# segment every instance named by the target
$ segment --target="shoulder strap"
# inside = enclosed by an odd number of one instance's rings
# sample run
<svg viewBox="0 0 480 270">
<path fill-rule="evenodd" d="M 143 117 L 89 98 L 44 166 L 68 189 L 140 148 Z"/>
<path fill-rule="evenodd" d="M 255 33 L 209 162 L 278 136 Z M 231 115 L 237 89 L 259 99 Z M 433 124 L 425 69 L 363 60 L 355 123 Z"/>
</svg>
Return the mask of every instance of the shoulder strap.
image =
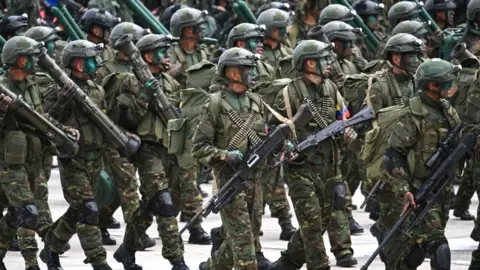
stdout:
<svg viewBox="0 0 480 270">
<path fill-rule="evenodd" d="M 285 107 L 287 114 L 288 118 L 291 119 L 293 118 L 293 114 L 291 106 L 290 98 L 288 90 L 288 85 L 284 87 L 283 90 L 282 89 L 284 99 Z"/>
<path fill-rule="evenodd" d="M 217 119 L 216 117 L 218 116 L 220 112 L 220 108 L 222 101 L 222 92 L 220 91 L 218 92 L 216 92 L 210 95 L 210 113 Z"/>
<path fill-rule="evenodd" d="M 373 105 L 370 98 L 370 92 L 373 82 L 374 76 L 369 76 L 367 83 L 366 96 L 366 102 L 368 107 L 372 109 L 373 114 L 375 115 L 375 113 Z M 373 128 L 377 128 L 378 127 L 378 123 L 376 118 L 375 117 L 372 121 L 372 124 Z M 380 82 L 379 84 L 381 84 Z"/>
<path fill-rule="evenodd" d="M 179 62 L 183 65 L 185 63 L 186 59 L 186 58 L 184 54 L 181 50 L 179 46 L 175 46 L 174 48 L 175 54 Z"/>
</svg>

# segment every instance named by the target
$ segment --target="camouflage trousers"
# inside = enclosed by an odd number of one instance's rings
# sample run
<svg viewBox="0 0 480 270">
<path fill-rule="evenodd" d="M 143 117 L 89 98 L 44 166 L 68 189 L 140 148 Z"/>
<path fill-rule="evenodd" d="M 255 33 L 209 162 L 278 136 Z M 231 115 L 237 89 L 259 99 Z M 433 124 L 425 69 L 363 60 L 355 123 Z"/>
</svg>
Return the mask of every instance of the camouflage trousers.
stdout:
<svg viewBox="0 0 480 270">
<path fill-rule="evenodd" d="M 121 206 L 122 211 L 125 223 L 131 223 L 133 214 L 140 206 L 140 201 L 138 193 L 138 184 L 136 176 L 136 169 L 132 163 L 125 157 L 121 157 L 117 149 L 113 145 L 107 144 L 105 147 L 104 163 L 105 165 L 104 169 L 112 178 L 115 183 L 118 195 L 118 200 L 109 205 L 100 208 L 100 224 L 102 225 L 102 220 L 107 219 L 113 215 L 117 209 Z"/>
<path fill-rule="evenodd" d="M 26 168 L 28 166 L 20 165 L 6 165 L 4 161 L 0 161 L 0 196 L 4 205 L 8 205 L 8 212 L 0 220 L 0 260 L 3 260 L 7 252 L 9 246 L 16 236 L 18 227 L 16 215 L 16 212 L 21 211 L 24 206 L 34 202 L 34 195 L 31 189 L 29 178 Z M 30 229 L 22 228 L 24 234 L 35 234 L 35 231 Z M 23 247 L 26 249 L 25 244 Z"/>
<path fill-rule="evenodd" d="M 444 231 L 448 220 L 449 206 L 449 192 L 445 192 L 443 198 L 439 199 L 428 212 L 421 222 L 414 229 L 412 233 L 413 237 L 409 238 L 400 230 L 391 238 L 381 252 L 381 257 L 385 264 L 387 270 L 394 270 L 417 269 L 407 264 L 411 262 L 413 257 L 418 257 L 418 251 L 420 250 L 425 253 L 431 254 L 433 263 L 435 252 L 434 248 L 438 243 L 447 242 Z M 378 191 L 378 196 L 380 204 L 380 218 L 377 227 L 384 235 L 393 227 L 398 220 L 405 203 L 404 199 L 397 194 L 391 191 L 391 187 L 389 186 Z M 407 220 L 403 226 L 407 226 L 411 220 Z"/>
<path fill-rule="evenodd" d="M 140 250 L 143 246 L 143 237 L 148 227 L 152 224 L 154 213 L 153 209 L 155 204 L 159 203 L 156 197 L 163 193 L 168 192 L 168 180 L 166 176 L 166 169 L 169 165 L 167 149 L 162 144 L 145 141 L 143 141 L 139 150 L 133 157 L 134 163 L 138 169 L 140 184 L 140 192 L 142 196 L 142 204 L 134 213 L 132 218 L 135 222 L 136 229 L 130 230 L 129 226 L 132 224 L 127 224 L 127 230 L 129 230 L 124 239 L 124 244 L 129 248 L 136 250 Z M 177 221 L 174 215 L 166 215 L 156 214 L 157 227 L 162 241 L 162 255 L 165 259 L 172 260 L 183 258 L 184 248 L 179 232 Z"/>
<path fill-rule="evenodd" d="M 272 218 L 273 217 L 278 218 L 278 223 L 281 225 L 291 223 L 291 219 L 290 206 L 287 197 L 284 180 L 281 176 L 279 171 L 280 169 L 274 170 L 267 169 L 262 177 L 263 201 L 264 206 L 268 205 L 270 208 Z M 276 184 L 275 188 L 272 186 Z M 277 177 L 279 178 L 277 182 Z"/>
<path fill-rule="evenodd" d="M 169 188 L 171 192 L 175 210 L 175 216 L 177 216 L 181 211 L 188 220 L 192 219 L 198 211 L 201 211 L 203 199 L 197 186 L 197 174 L 198 170 L 197 166 L 192 166 L 189 168 L 181 168 L 178 164 L 175 157 L 170 157 L 170 166 L 167 167 L 167 173 L 169 180 Z M 199 218 L 192 226 L 192 228 L 196 228 L 201 227 L 202 218 Z"/>
<path fill-rule="evenodd" d="M 262 186 L 260 181 L 261 171 L 256 171 L 254 178 L 256 180 L 250 180 L 247 189 L 236 196 L 231 203 L 227 205 L 220 211 L 222 222 L 222 237 L 224 240 L 218 250 L 214 251 L 207 263 L 207 269 L 212 270 L 231 270 L 232 268 L 236 270 L 257 270 L 256 253 L 261 250 L 259 236 L 262 218 Z M 227 177 L 213 180 L 218 181 L 219 189 L 228 181 Z"/>
<path fill-rule="evenodd" d="M 306 263 L 308 269 L 326 269 L 329 264 L 328 256 L 326 252 L 323 237 L 324 232 L 329 228 L 332 216 L 337 214 L 332 212 L 333 190 L 334 185 L 343 182 L 333 164 L 314 165 L 309 163 L 297 165 L 291 164 L 285 168 L 285 180 L 289 188 L 289 192 L 300 228 L 297 230 L 288 243 L 287 250 L 282 252 L 282 257 L 286 258 L 299 267 Z M 337 226 L 336 222 L 332 222 L 333 226 Z"/>
<path fill-rule="evenodd" d="M 459 209 L 461 210 L 468 209 L 472 198 L 476 190 L 478 180 L 480 176 L 480 153 L 475 151 L 471 159 L 467 160 L 462 179 L 461 178 L 461 183 L 455 197 L 454 203 L 453 205 L 455 209 Z M 480 213 L 480 210 L 476 211 Z"/>
<path fill-rule="evenodd" d="M 99 177 L 100 173 L 103 168 L 103 153 L 99 152 L 80 153 L 74 159 L 59 159 L 59 166 L 62 188 L 64 197 L 69 205 L 67 210 L 50 228 L 45 239 L 45 243 L 50 249 L 56 253 L 62 253 L 66 244 L 70 241 L 74 234 L 78 234 L 80 242 L 86 256 L 84 263 L 97 264 L 102 264 L 106 262 L 106 252 L 102 245 L 101 233 L 97 223 L 87 220 L 92 220 L 95 218 L 85 218 L 89 215 L 95 216 L 91 212 L 91 208 L 86 204 L 94 202 L 92 185 Z"/>
</svg>

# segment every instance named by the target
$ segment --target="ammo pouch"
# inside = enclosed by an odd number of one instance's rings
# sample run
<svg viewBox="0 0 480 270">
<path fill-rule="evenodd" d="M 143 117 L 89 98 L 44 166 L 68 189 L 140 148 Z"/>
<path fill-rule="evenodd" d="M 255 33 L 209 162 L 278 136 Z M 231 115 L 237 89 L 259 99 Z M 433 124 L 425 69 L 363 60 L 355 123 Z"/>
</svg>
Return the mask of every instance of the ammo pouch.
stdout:
<svg viewBox="0 0 480 270">
<path fill-rule="evenodd" d="M 179 118 L 177 119 L 173 119 L 169 120 L 167 125 L 168 139 L 168 146 L 167 146 L 169 155 L 170 154 L 179 154 L 183 153 L 185 141 L 185 124 L 186 120 L 183 118 Z"/>
<path fill-rule="evenodd" d="M 4 157 L 6 165 L 20 165 L 25 164 L 27 156 L 27 139 L 26 134 L 22 131 L 5 131 L 4 150 Z"/>
<path fill-rule="evenodd" d="M 38 136 L 30 135 L 26 134 L 27 144 L 27 153 L 26 160 L 28 161 L 32 161 L 43 158 L 42 157 L 43 153 L 42 143 L 39 137 Z"/>
</svg>

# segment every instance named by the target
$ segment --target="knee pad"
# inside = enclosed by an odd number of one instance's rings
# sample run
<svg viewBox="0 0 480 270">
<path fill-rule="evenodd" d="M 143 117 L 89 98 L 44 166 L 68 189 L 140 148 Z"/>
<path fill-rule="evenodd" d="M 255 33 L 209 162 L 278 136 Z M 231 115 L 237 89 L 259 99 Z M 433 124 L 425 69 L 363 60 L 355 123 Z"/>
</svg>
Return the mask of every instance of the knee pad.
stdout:
<svg viewBox="0 0 480 270">
<path fill-rule="evenodd" d="M 413 248 L 410 251 L 403 259 L 403 264 L 408 267 L 414 269 L 418 268 L 424 261 L 426 256 L 426 254 L 422 247 L 418 246 L 420 245 L 415 244 Z"/>
<path fill-rule="evenodd" d="M 346 188 L 344 184 L 342 183 L 334 185 L 333 190 L 333 210 L 344 210 L 345 203 L 346 199 Z"/>
<path fill-rule="evenodd" d="M 173 202 L 171 196 L 171 195 L 168 189 L 163 189 L 165 190 L 158 191 L 155 195 L 150 203 L 150 208 L 152 212 L 156 215 L 159 215 L 163 217 L 171 217 L 175 216 Z"/>
<path fill-rule="evenodd" d="M 37 225 L 38 217 L 38 210 L 35 204 L 33 203 L 26 203 L 22 208 L 20 212 L 21 214 L 19 218 L 21 222 L 20 226 L 28 229 L 35 230 Z"/>
<path fill-rule="evenodd" d="M 5 216 L 6 220 L 6 224 L 7 223 L 9 227 L 14 229 L 19 227 L 20 223 L 18 211 L 14 207 L 10 206 L 7 208 L 7 212 Z"/>
<path fill-rule="evenodd" d="M 435 244 L 431 251 L 431 253 L 433 256 L 431 260 L 431 264 L 436 268 L 434 269 L 443 270 L 450 270 L 451 264 L 451 252 L 448 243 L 444 241 L 441 242 L 437 244 Z"/>
<path fill-rule="evenodd" d="M 79 210 L 78 221 L 79 223 L 91 225 L 98 225 L 99 223 L 99 210 L 97 205 L 95 201 L 93 200 L 85 200 L 80 211 Z"/>
<path fill-rule="evenodd" d="M 79 215 L 78 210 L 75 209 L 71 207 L 69 207 L 65 213 L 64 216 L 65 220 L 69 225 L 74 226 L 78 223 L 79 219 L 78 221 Z"/>
</svg>

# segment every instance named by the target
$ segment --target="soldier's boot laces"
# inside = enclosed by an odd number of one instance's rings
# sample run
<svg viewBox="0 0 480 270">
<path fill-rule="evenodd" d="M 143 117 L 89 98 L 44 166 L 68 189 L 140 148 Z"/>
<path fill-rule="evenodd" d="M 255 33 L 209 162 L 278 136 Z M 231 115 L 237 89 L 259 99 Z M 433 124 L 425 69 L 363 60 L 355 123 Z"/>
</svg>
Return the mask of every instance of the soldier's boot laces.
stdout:
<svg viewBox="0 0 480 270">
<path fill-rule="evenodd" d="M 207 270 L 207 262 L 201 262 L 199 265 L 199 270 Z"/>
<path fill-rule="evenodd" d="M 143 243 L 141 251 L 143 251 L 148 248 L 150 248 L 156 246 L 156 242 L 155 239 L 151 238 L 146 234 L 145 233 Z"/>
<path fill-rule="evenodd" d="M 116 245 L 116 240 L 111 237 L 107 229 L 105 228 L 100 228 L 101 232 L 102 240 L 102 244 L 104 245 L 111 246 Z"/>
<path fill-rule="evenodd" d="M 290 239 L 296 231 L 296 228 L 294 228 L 290 221 L 289 223 L 281 224 L 281 228 L 282 230 L 280 236 L 280 240 L 289 241 Z"/>
<path fill-rule="evenodd" d="M 468 221 L 476 219 L 475 218 L 475 216 L 471 215 L 468 209 L 458 209 L 458 208 L 454 210 L 453 215 L 458 218 L 460 218 L 460 220 L 464 220 Z"/>
<path fill-rule="evenodd" d="M 480 226 L 476 224 L 475 225 L 472 231 L 470 236 L 474 241 L 479 242 L 480 242 Z"/>
<path fill-rule="evenodd" d="M 8 249 L 10 251 L 20 251 L 20 249 L 18 241 L 18 234 L 12 241 Z"/>
<path fill-rule="evenodd" d="M 109 229 L 120 229 L 121 227 L 121 226 L 120 222 L 115 219 L 114 217 L 110 216 L 111 217 L 101 218 L 100 217 L 99 226 L 99 227 Z"/>
<path fill-rule="evenodd" d="M 99 265 L 92 265 L 93 269 L 94 270 L 112 270 L 112 268 L 107 264 L 101 264 Z"/>
<path fill-rule="evenodd" d="M 117 262 L 119 262 L 123 264 L 125 270 L 143 270 L 142 266 L 139 265 L 135 263 L 135 251 L 130 249 L 126 247 L 122 244 L 115 252 L 113 256 Z"/>
<path fill-rule="evenodd" d="M 29 267 L 25 270 L 40 270 L 39 266 L 30 266 L 32 267 Z"/>
<path fill-rule="evenodd" d="M 181 259 L 171 260 L 170 261 L 170 262 L 172 266 L 172 270 L 190 270 L 190 269 L 185 263 L 184 259 L 182 257 Z"/>
<path fill-rule="evenodd" d="M 291 261 L 281 256 L 278 260 L 272 263 L 268 269 L 269 270 L 296 270 L 301 268 L 292 263 Z"/>
<path fill-rule="evenodd" d="M 272 262 L 270 261 L 264 256 L 263 252 L 256 252 L 257 268 L 259 270 L 268 270 Z"/>
<path fill-rule="evenodd" d="M 339 256 L 340 257 L 336 259 L 336 265 L 340 267 L 350 267 L 358 264 L 358 261 L 354 258 L 352 254 L 346 254 Z"/>
<path fill-rule="evenodd" d="M 44 248 L 40 253 L 40 259 L 47 265 L 48 269 L 49 270 L 63 270 L 63 269 L 59 261 L 59 254 L 56 253 L 51 250 L 50 249 L 46 244 Z"/>
<path fill-rule="evenodd" d="M 350 217 L 349 220 L 349 226 L 350 232 L 352 235 L 364 233 L 364 230 L 362 226 L 356 222 L 354 218 L 352 217 Z"/>
<path fill-rule="evenodd" d="M 190 228 L 189 230 L 190 234 L 188 242 L 191 244 L 206 245 L 208 245 L 212 243 L 212 241 L 209 235 L 205 231 L 202 227 L 197 227 L 199 228 Z"/>
</svg>

